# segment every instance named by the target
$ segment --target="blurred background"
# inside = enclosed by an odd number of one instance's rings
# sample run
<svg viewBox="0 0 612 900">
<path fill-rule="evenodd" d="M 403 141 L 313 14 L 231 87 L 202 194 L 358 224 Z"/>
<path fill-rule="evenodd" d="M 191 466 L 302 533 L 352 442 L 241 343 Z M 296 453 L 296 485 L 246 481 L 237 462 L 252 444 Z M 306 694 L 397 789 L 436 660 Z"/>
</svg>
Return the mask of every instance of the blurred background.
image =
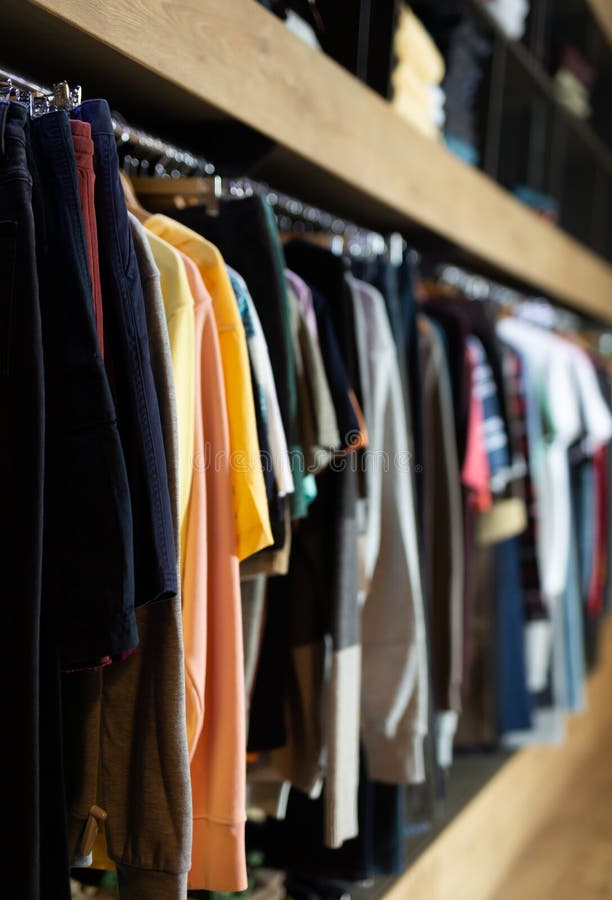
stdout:
<svg viewBox="0 0 612 900">
<path fill-rule="evenodd" d="M 483 171 L 530 206 L 607 259 L 612 259 L 612 243 L 608 237 L 612 223 L 612 121 L 609 113 L 612 90 L 612 57 L 604 30 L 588 2 L 580 0 L 417 0 L 409 6 L 399 0 L 293 0 L 262 0 L 264 4 L 301 37 L 328 54 L 392 104 L 396 112 L 433 140 L 442 140 L 459 157 Z"/>
</svg>

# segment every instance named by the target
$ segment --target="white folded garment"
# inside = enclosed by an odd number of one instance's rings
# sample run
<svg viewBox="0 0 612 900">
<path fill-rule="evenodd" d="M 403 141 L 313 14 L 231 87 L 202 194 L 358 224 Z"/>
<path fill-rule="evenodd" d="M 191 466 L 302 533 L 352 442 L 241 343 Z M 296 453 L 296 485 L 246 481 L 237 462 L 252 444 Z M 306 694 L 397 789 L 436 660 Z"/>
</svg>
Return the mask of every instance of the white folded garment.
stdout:
<svg viewBox="0 0 612 900">
<path fill-rule="evenodd" d="M 519 40 L 523 37 L 525 30 L 525 24 L 530 6 L 528 0 L 489 0 L 486 3 L 487 8 L 507 36 L 513 40 Z"/>
</svg>

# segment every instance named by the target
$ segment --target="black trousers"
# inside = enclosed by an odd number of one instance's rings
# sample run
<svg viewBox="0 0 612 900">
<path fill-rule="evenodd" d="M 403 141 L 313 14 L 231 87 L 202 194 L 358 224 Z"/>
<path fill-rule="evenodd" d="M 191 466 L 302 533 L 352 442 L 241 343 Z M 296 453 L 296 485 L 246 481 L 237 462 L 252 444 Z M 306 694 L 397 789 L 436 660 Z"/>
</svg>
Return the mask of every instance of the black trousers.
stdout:
<svg viewBox="0 0 612 900">
<path fill-rule="evenodd" d="M 1 756 L 4 770 L 3 801 L 10 812 L 10 825 L 3 838 L 7 864 L 2 875 L 3 892 L 8 896 L 36 900 L 40 897 L 39 760 L 39 644 L 41 593 L 43 511 L 44 410 L 43 359 L 30 181 L 25 148 L 27 117 L 25 108 L 15 103 L 0 102 L 0 418 L 3 434 L 0 444 L 0 557 L 2 561 L 4 621 L 0 634 L 0 701 L 4 725 Z"/>
</svg>

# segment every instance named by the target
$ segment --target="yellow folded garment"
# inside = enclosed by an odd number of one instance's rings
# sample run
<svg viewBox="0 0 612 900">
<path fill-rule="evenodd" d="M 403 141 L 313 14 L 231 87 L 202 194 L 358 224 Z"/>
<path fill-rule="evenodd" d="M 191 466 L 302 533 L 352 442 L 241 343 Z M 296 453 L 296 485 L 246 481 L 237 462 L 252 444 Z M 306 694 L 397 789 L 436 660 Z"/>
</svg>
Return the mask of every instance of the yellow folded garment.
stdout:
<svg viewBox="0 0 612 900">
<path fill-rule="evenodd" d="M 424 135 L 429 138 L 436 139 L 439 137 L 439 132 L 436 126 L 432 123 L 430 115 L 424 112 L 419 108 L 410 95 L 403 94 L 393 98 L 392 105 L 398 114 Z"/>
<path fill-rule="evenodd" d="M 425 84 L 440 84 L 445 76 L 445 66 L 443 58 L 435 43 L 421 22 L 407 6 L 400 11 L 399 21 L 394 40 L 394 48 L 397 58 L 402 62 L 409 62 L 420 77 Z"/>
<path fill-rule="evenodd" d="M 478 545 L 491 545 L 521 534 L 527 528 L 527 512 L 524 499 L 518 497 L 512 497 L 495 500 L 491 508 L 485 512 L 479 514 L 477 521 L 476 540 Z"/>
<path fill-rule="evenodd" d="M 560 68 L 556 74 L 555 79 L 555 88 L 557 99 L 578 117 L 585 119 L 591 115 L 591 108 L 588 91 L 580 80 L 569 70 L 565 68 Z"/>
<path fill-rule="evenodd" d="M 399 62 L 392 73 L 391 79 L 394 92 L 394 98 L 406 96 L 410 97 L 416 106 L 430 119 L 432 118 L 432 100 L 430 92 L 430 86 L 422 80 L 409 62 Z"/>
</svg>

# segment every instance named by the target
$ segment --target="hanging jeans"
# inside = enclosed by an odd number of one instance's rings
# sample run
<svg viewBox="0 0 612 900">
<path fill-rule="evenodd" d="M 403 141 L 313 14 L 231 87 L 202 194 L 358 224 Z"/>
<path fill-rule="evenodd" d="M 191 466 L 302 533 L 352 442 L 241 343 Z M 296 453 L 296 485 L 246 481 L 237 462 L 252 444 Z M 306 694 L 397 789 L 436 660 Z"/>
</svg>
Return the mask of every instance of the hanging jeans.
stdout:
<svg viewBox="0 0 612 900">
<path fill-rule="evenodd" d="M 27 124 L 26 108 L 16 103 L 0 102 L 0 413 L 3 435 L 0 445 L 0 508 L 3 514 L 0 529 L 0 553 L 7 620 L 0 636 L 0 700 L 5 727 L 3 733 L 3 759 L 6 775 L 2 797 L 11 816 L 11 826 L 5 834 L 4 847 L 8 863 L 1 879 L 6 896 L 37 900 L 40 896 L 39 774 L 38 735 L 39 701 L 39 640 L 42 560 L 44 421 L 43 359 L 30 179 L 27 166 L 25 144 Z"/>
<path fill-rule="evenodd" d="M 118 159 L 109 107 L 105 100 L 89 100 L 73 111 L 73 118 L 89 123 L 94 144 L 95 200 L 104 314 L 105 358 L 116 405 L 118 425 L 127 467 L 131 495 L 134 531 L 135 596 L 137 605 L 173 597 L 178 591 L 174 532 L 160 414 L 151 365 L 143 294 L 125 200 L 120 181 Z"/>
<path fill-rule="evenodd" d="M 44 349 L 47 428 L 45 486 L 45 531 L 43 599 L 55 624 L 62 668 L 69 669 L 97 665 L 134 648 L 138 642 L 134 606 L 133 541 L 130 496 L 124 459 L 109 384 L 99 350 L 89 272 L 87 243 L 79 196 L 76 164 L 68 116 L 63 110 L 36 119 L 31 123 L 32 158 L 37 220 L 40 299 Z"/>
</svg>

